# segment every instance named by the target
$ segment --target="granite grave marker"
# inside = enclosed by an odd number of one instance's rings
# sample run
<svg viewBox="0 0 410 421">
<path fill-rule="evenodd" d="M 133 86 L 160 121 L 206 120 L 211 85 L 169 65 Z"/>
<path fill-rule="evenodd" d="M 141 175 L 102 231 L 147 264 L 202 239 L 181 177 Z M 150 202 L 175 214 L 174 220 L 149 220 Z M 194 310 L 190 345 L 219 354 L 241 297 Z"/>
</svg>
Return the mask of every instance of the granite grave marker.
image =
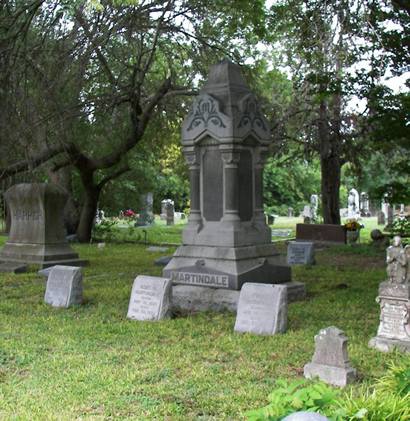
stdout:
<svg viewBox="0 0 410 421">
<path fill-rule="evenodd" d="M 306 378 L 311 378 L 318 377 L 325 382 L 339 387 L 343 387 L 355 380 L 356 374 L 356 370 L 351 367 L 348 357 L 347 348 L 347 344 L 348 340 L 343 331 L 335 327 L 330 327 L 320 331 L 315 337 L 315 351 L 311 362 L 305 365 L 304 370 L 304 374 Z"/>
<path fill-rule="evenodd" d="M 77 305 L 82 303 L 82 294 L 83 290 L 82 283 L 82 275 L 81 268 L 77 267 L 56 265 L 51 270 L 48 277 L 44 301 L 54 307 L 60 307 L 67 308 L 73 305 Z"/>
<path fill-rule="evenodd" d="M 314 243 L 305 241 L 291 241 L 288 243 L 287 256 L 287 263 L 290 265 L 311 265 L 315 264 L 314 251 Z"/>
<path fill-rule="evenodd" d="M 164 278 L 150 276 L 138 275 L 134 281 L 131 294 L 127 316 L 130 319 L 144 321 L 154 321 L 164 319 L 170 315 L 171 294 L 172 284 L 171 280 Z"/>
<path fill-rule="evenodd" d="M 247 332 L 262 335 L 273 335 L 277 333 L 285 332 L 287 327 L 287 287 L 283 285 L 279 285 L 250 283 L 245 283 L 242 288 L 240 293 L 236 320 L 234 330 L 237 332 Z"/>
</svg>

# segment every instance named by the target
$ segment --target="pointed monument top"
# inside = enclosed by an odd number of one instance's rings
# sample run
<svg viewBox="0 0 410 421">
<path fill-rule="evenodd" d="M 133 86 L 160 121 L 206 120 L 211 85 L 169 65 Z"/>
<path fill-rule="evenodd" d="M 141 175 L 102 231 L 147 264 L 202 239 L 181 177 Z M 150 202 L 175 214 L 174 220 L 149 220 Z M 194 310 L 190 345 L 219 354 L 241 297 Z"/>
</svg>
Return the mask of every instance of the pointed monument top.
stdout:
<svg viewBox="0 0 410 421">
<path fill-rule="evenodd" d="M 210 88 L 214 89 L 215 86 L 231 86 L 233 85 L 240 86 L 248 90 L 249 89 L 242 75 L 241 67 L 228 59 L 224 58 L 223 60 L 217 63 L 211 67 L 208 79 L 203 89 L 207 92 Z"/>
</svg>

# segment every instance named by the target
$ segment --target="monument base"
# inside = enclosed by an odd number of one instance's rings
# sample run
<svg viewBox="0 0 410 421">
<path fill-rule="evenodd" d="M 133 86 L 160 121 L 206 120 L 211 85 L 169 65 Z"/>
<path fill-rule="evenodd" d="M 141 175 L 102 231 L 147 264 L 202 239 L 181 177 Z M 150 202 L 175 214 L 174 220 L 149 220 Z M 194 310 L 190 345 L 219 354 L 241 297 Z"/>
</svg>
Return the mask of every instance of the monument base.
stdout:
<svg viewBox="0 0 410 421">
<path fill-rule="evenodd" d="M 304 376 L 307 378 L 311 378 L 318 377 L 327 383 L 340 387 L 344 387 L 355 380 L 356 372 L 355 368 L 349 367 L 338 367 L 321 364 L 309 363 L 304 366 Z"/>
<path fill-rule="evenodd" d="M 236 313 L 239 299 L 240 291 L 188 285 L 174 285 L 172 289 L 172 305 L 174 309 L 194 312 L 203 311 L 214 311 L 219 312 L 226 311 Z M 305 284 L 298 282 L 288 282 L 281 285 L 287 285 L 288 291 L 288 302 L 293 302 L 303 299 L 306 295 Z"/>
<path fill-rule="evenodd" d="M 27 265 L 17 262 L 3 261 L 5 262 L 0 261 L 0 273 L 12 273 L 16 274 L 23 273 L 27 271 Z"/>
<path fill-rule="evenodd" d="M 174 284 L 185 284 L 199 286 L 240 290 L 243 284 L 247 282 L 277 284 L 291 281 L 291 269 L 279 255 L 273 244 L 265 244 L 252 246 L 234 247 L 220 247 L 185 245 L 178 247 L 172 259 L 163 270 L 163 276 L 172 280 Z"/>
<path fill-rule="evenodd" d="M 404 341 L 395 339 L 391 339 L 378 336 L 376 336 L 369 341 L 369 347 L 374 348 L 382 352 L 390 352 L 396 349 L 401 351 L 405 351 L 410 352 L 410 341 Z"/>
<path fill-rule="evenodd" d="M 85 266 L 88 262 L 87 260 L 79 259 L 79 255 L 66 243 L 50 244 L 41 244 L 19 243 L 6 242 L 5 246 L 0 253 L 0 262 L 6 262 L 30 264 L 34 264 L 39 265 L 43 268 L 57 265 L 72 266 Z"/>
</svg>

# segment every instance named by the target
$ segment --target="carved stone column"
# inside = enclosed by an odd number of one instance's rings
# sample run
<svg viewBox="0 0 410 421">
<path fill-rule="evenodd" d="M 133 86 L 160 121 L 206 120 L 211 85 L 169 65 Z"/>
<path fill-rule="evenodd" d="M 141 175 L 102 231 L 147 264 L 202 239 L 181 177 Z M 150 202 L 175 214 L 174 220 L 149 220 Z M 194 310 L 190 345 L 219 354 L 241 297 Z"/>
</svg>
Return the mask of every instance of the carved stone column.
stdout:
<svg viewBox="0 0 410 421">
<path fill-rule="evenodd" d="M 254 212 L 254 220 L 256 224 L 261 223 L 265 226 L 265 220 L 263 204 L 263 169 L 268 155 L 268 151 L 260 148 L 255 151 L 254 178 L 255 205 Z"/>
<path fill-rule="evenodd" d="M 190 188 L 190 206 L 189 225 L 196 225 L 200 224 L 202 219 L 201 215 L 200 202 L 200 168 L 198 156 L 196 151 L 185 152 L 186 161 L 187 161 L 189 170 Z"/>
<path fill-rule="evenodd" d="M 224 168 L 224 211 L 222 221 L 240 221 L 239 210 L 239 200 L 238 165 L 240 158 L 240 153 L 236 151 L 231 150 L 229 151 L 221 151 Z"/>
</svg>

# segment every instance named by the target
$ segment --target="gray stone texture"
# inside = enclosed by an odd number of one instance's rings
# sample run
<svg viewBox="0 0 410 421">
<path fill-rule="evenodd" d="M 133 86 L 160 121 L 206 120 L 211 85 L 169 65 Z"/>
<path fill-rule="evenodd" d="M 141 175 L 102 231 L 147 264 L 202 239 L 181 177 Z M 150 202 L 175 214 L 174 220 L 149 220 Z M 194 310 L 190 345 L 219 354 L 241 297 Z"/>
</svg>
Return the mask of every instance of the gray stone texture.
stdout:
<svg viewBox="0 0 410 421">
<path fill-rule="evenodd" d="M 311 265 L 315 264 L 314 249 L 314 243 L 305 241 L 291 241 L 288 243 L 287 256 L 287 261 L 288 265 Z"/>
<path fill-rule="evenodd" d="M 346 244 L 346 231 L 342 225 L 320 224 L 296 224 L 296 240 L 312 241 L 326 244 L 339 243 Z"/>
<path fill-rule="evenodd" d="M 348 357 L 347 348 L 347 338 L 344 332 L 335 327 L 330 327 L 320 331 L 315 337 L 315 351 L 311 363 L 306 364 L 304 368 L 304 373 L 305 377 L 310 378 L 318 377 L 325 382 L 335 386 L 344 387 L 355 380 L 356 376 L 356 370 L 351 367 Z"/>
<path fill-rule="evenodd" d="M 9 262 L 5 261 L 6 262 L 0 262 L 0 273 L 12 273 L 17 274 L 26 272 L 28 268 L 28 266 L 20 263 L 13 262 Z"/>
<path fill-rule="evenodd" d="M 153 212 L 153 193 L 151 192 L 140 195 L 140 204 L 141 210 L 135 224 L 137 226 L 148 226 L 153 224 L 155 219 Z"/>
<path fill-rule="evenodd" d="M 82 303 L 82 294 L 83 290 L 82 283 L 82 275 L 81 268 L 77 267 L 56 265 L 51 270 L 48 277 L 44 301 L 54 307 L 60 307 L 67 308 L 73 305 L 78 305 Z"/>
<path fill-rule="evenodd" d="M 199 311 L 218 311 L 216 312 L 227 311 L 236 313 L 240 294 L 240 291 L 206 287 L 186 285 L 174 285 L 172 291 L 172 304 L 176 309 L 194 312 Z M 288 282 L 281 284 L 287 287 L 287 291 L 288 303 L 303 300 L 306 296 L 305 284 L 298 282 Z"/>
<path fill-rule="evenodd" d="M 383 211 L 378 211 L 377 214 L 377 224 L 380 225 L 385 225 L 386 221 L 386 219 L 385 215 Z"/>
<path fill-rule="evenodd" d="M 5 194 L 11 215 L 11 227 L 8 239 L 4 247 L 0 252 L 0 261 L 17 262 L 33 264 L 38 264 L 44 267 L 58 265 L 68 265 L 83 266 L 87 261 L 80 260 L 78 254 L 71 248 L 66 239 L 63 221 L 63 212 L 68 195 L 56 185 L 43 183 L 23 183 L 11 187 Z"/>
<path fill-rule="evenodd" d="M 380 321 L 376 337 L 372 338 L 369 343 L 370 347 L 375 348 L 383 352 L 389 352 L 396 348 L 402 351 L 410 352 L 410 285 L 408 282 L 404 283 L 384 282 L 379 285 L 379 294 L 376 300 L 380 305 L 381 310 Z"/>
<path fill-rule="evenodd" d="M 327 417 L 315 412 L 301 411 L 289 415 L 282 419 L 282 421 L 331 421 Z"/>
<path fill-rule="evenodd" d="M 211 68 L 208 80 L 193 104 L 182 126 L 182 139 L 183 151 L 189 167 L 191 212 L 186 227 L 183 232 L 183 245 L 179 247 L 170 263 L 164 269 L 162 276 L 172 278 L 175 283 L 181 283 L 239 290 L 245 282 L 277 283 L 289 281 L 291 277 L 290 268 L 280 258 L 271 241 L 271 232 L 265 221 L 262 192 L 262 171 L 268 152 L 268 147 L 272 140 L 268 121 L 261 113 L 256 99 L 244 81 L 239 66 L 226 59 Z"/>
<path fill-rule="evenodd" d="M 130 319 L 144 321 L 155 321 L 170 317 L 170 308 L 172 283 L 169 279 L 151 276 L 138 275 L 134 281 L 131 294 L 127 316 Z"/>
<path fill-rule="evenodd" d="M 287 327 L 287 287 L 284 285 L 280 285 L 249 283 L 245 283 L 242 288 L 240 294 L 234 331 L 243 333 L 247 332 L 260 335 L 272 335 L 285 332 Z"/>
</svg>

